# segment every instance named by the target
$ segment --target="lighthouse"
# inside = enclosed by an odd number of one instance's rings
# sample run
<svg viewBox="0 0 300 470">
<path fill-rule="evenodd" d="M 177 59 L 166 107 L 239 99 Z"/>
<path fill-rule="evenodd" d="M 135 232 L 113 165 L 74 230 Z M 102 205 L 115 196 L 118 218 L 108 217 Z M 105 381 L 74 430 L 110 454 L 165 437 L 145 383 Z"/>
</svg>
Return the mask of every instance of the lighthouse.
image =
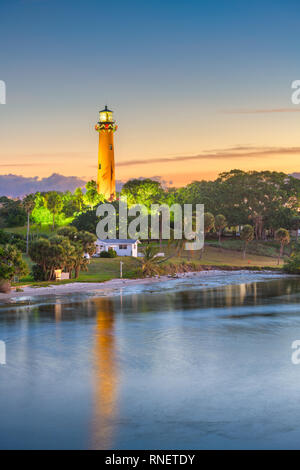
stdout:
<svg viewBox="0 0 300 470">
<path fill-rule="evenodd" d="M 99 120 L 95 127 L 95 129 L 99 134 L 98 162 L 97 179 L 97 189 L 98 193 L 104 195 L 105 199 L 110 201 L 114 199 L 116 194 L 115 187 L 115 174 L 114 151 L 114 132 L 118 129 L 113 118 L 113 111 L 109 110 L 106 105 L 105 108 L 99 112 Z"/>
</svg>

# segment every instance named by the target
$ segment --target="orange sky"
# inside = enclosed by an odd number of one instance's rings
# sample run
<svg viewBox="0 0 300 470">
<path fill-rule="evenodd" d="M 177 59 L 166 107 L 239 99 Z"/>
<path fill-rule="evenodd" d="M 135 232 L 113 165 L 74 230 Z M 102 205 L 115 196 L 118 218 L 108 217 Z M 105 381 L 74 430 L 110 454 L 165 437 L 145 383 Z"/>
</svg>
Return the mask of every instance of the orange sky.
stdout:
<svg viewBox="0 0 300 470">
<path fill-rule="evenodd" d="M 299 128 L 300 114 L 296 112 L 286 112 L 273 111 L 261 113 L 255 112 L 217 112 L 197 113 L 195 109 L 191 121 L 178 123 L 177 116 L 170 115 L 162 128 L 147 117 L 142 116 L 131 125 L 132 120 L 123 111 L 117 110 L 115 116 L 119 128 L 115 135 L 116 178 L 123 181 L 135 177 L 145 177 L 158 176 L 174 185 L 182 185 L 196 179 L 213 179 L 221 172 L 236 168 L 247 170 L 263 170 L 267 169 L 288 172 L 300 171 L 300 141 Z M 94 130 L 94 123 L 98 120 L 97 111 L 91 119 L 74 126 L 60 118 L 54 119 L 51 124 L 51 132 L 47 132 L 50 125 L 45 119 L 45 129 L 41 128 L 38 116 L 29 120 L 18 132 L 7 123 L 6 133 L 4 128 L 1 142 L 1 161 L 0 166 L 2 174 L 10 173 L 43 177 L 55 172 L 70 176 L 74 175 L 88 179 L 96 177 L 98 135 Z"/>
</svg>

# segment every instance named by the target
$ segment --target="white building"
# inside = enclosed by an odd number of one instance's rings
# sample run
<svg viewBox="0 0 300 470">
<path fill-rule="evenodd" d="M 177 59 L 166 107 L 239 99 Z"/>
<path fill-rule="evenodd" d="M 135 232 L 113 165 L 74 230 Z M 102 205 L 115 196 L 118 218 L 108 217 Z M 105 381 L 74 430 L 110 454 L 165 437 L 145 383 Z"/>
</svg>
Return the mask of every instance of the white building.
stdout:
<svg viewBox="0 0 300 470">
<path fill-rule="evenodd" d="M 103 251 L 108 251 L 111 247 L 111 249 L 115 250 L 118 256 L 127 256 L 138 257 L 138 246 L 139 240 L 125 239 L 107 239 L 103 240 L 99 239 L 95 242 L 96 248 L 96 254 L 100 254 Z"/>
</svg>

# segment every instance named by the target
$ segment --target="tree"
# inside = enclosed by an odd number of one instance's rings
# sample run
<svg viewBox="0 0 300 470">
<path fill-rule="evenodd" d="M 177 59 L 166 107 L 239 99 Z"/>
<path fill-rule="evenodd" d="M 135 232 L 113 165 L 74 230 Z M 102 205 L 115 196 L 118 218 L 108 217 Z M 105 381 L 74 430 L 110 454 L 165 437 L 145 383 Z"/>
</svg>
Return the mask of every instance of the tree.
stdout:
<svg viewBox="0 0 300 470">
<path fill-rule="evenodd" d="M 59 228 L 57 231 L 57 234 L 61 236 L 69 238 L 70 240 L 74 240 L 75 237 L 77 233 L 77 228 L 74 226 L 69 225 L 69 226 Z"/>
<path fill-rule="evenodd" d="M 266 228 L 274 233 L 275 228 L 285 225 L 297 211 L 298 203 L 298 199 L 300 192 L 300 181 L 293 177 L 280 172 L 263 171 L 259 172 L 255 171 L 246 172 L 239 170 L 232 170 L 229 172 L 221 173 L 216 181 L 217 195 L 219 202 L 219 211 L 224 214 L 227 220 L 230 225 L 239 225 L 248 224 L 251 219 L 255 228 L 256 239 L 259 239 L 263 237 Z M 284 221 L 284 225 L 277 225 L 282 218 Z"/>
<path fill-rule="evenodd" d="M 121 196 L 125 196 L 127 199 L 127 203 L 129 207 L 138 204 L 143 204 L 147 209 L 149 214 L 154 214 L 152 204 L 156 204 L 167 203 L 166 197 L 169 199 L 171 196 L 171 192 L 166 196 L 160 182 L 158 181 L 147 178 L 142 179 L 132 179 L 126 182 L 123 187 L 121 192 Z M 159 234 L 160 246 L 162 249 L 162 215 L 160 210 L 159 212 Z"/>
<path fill-rule="evenodd" d="M 25 224 L 27 217 L 22 202 L 19 200 L 15 200 L 7 198 L 3 195 L 0 207 L 0 222 L 2 227 L 9 227 L 22 226 Z"/>
<path fill-rule="evenodd" d="M 78 212 L 78 203 L 77 203 L 75 195 L 73 195 L 71 191 L 67 190 L 62 195 L 62 200 L 63 204 L 62 211 L 66 218 L 67 217 L 73 217 L 74 213 Z"/>
<path fill-rule="evenodd" d="M 99 219 L 96 215 L 96 209 L 90 209 L 77 215 L 71 223 L 71 227 L 72 226 L 76 227 L 79 230 L 86 230 L 90 232 L 91 233 L 95 233 L 96 231 L 96 227 L 99 221 Z"/>
<path fill-rule="evenodd" d="M 204 243 L 205 245 L 205 240 L 206 234 L 210 232 L 214 227 L 215 220 L 213 214 L 209 213 L 211 212 L 208 212 L 204 213 Z M 204 245 L 203 248 L 201 251 L 201 257 L 204 250 Z"/>
<path fill-rule="evenodd" d="M 92 180 L 86 183 L 86 192 L 84 198 L 89 206 L 93 209 L 95 205 L 99 204 L 100 202 L 104 202 L 105 199 L 104 196 L 98 193 L 96 181 Z"/>
<path fill-rule="evenodd" d="M 49 191 L 45 196 L 46 205 L 48 209 L 51 213 L 53 218 L 53 223 L 52 225 L 54 230 L 55 224 L 55 219 L 56 215 L 60 213 L 62 209 L 63 205 L 63 201 L 61 195 L 55 191 Z"/>
<path fill-rule="evenodd" d="M 81 269 L 87 269 L 88 260 L 84 256 L 85 253 L 93 254 L 95 251 L 95 246 L 96 236 L 86 231 L 78 231 L 75 227 L 69 226 L 60 228 L 57 235 L 53 235 L 49 239 L 41 238 L 35 241 L 30 245 L 29 254 L 31 258 L 39 268 L 34 268 L 34 272 L 38 280 L 50 280 L 54 279 L 55 269 L 62 269 L 72 277 L 73 272 L 76 279 Z"/>
<path fill-rule="evenodd" d="M 84 253 L 91 255 L 95 253 L 95 241 L 98 239 L 95 235 L 87 231 L 81 230 L 83 231 L 77 231 L 76 227 L 72 226 L 66 226 L 68 227 L 63 227 L 58 230 L 57 234 L 68 238 L 73 244 L 80 242 Z"/>
<path fill-rule="evenodd" d="M 289 231 L 284 228 L 280 228 L 276 231 L 275 235 L 275 239 L 280 242 L 280 247 L 278 259 L 278 263 L 277 263 L 279 266 L 280 260 L 281 256 L 282 258 L 284 245 L 287 245 L 290 241 L 290 236 Z"/>
<path fill-rule="evenodd" d="M 80 242 L 84 251 L 84 253 L 88 253 L 90 255 L 94 254 L 96 249 L 95 244 L 95 240 L 96 242 L 97 238 L 94 234 L 90 233 L 87 231 L 80 231 L 75 234 L 74 239 L 76 243 Z"/>
<path fill-rule="evenodd" d="M 185 247 L 186 239 L 183 237 L 179 239 L 175 239 L 174 236 L 174 230 L 171 230 L 171 237 L 168 243 L 169 249 L 173 244 L 175 247 L 176 254 L 179 258 L 182 254 L 182 253 L 185 249 Z"/>
<path fill-rule="evenodd" d="M 300 222 L 300 217 L 298 216 L 294 216 L 291 221 L 291 226 L 295 229 L 296 233 L 296 243 L 298 243 L 299 234 Z"/>
<path fill-rule="evenodd" d="M 72 246 L 67 238 L 59 236 L 53 236 L 48 239 L 44 238 L 39 238 L 31 243 L 29 249 L 29 255 L 33 262 L 34 262 L 40 267 L 40 271 L 42 274 L 42 278 L 37 280 L 50 280 L 54 279 L 54 273 L 55 269 L 62 269 L 68 262 L 68 258 L 72 257 Z"/>
<path fill-rule="evenodd" d="M 162 196 L 164 192 L 160 182 L 147 178 L 143 179 L 132 179 L 126 182 L 122 188 L 121 196 L 126 196 L 128 205 L 129 207 L 136 204 L 143 204 L 150 210 L 152 204 L 161 202 Z"/>
<path fill-rule="evenodd" d="M 142 272 L 143 275 L 149 277 L 147 276 L 152 276 L 160 274 L 161 270 L 159 265 L 167 260 L 167 258 L 162 258 L 157 256 L 158 252 L 158 250 L 151 245 L 148 245 L 143 249 L 140 251 L 144 254 L 142 258 L 137 258 L 138 263 L 139 262 Z"/>
<path fill-rule="evenodd" d="M 74 192 L 74 196 L 75 202 L 77 209 L 78 212 L 82 212 L 81 211 L 83 207 L 84 201 L 84 196 L 81 188 L 79 187 L 80 188 L 76 188 Z"/>
<path fill-rule="evenodd" d="M 26 195 L 22 202 L 24 209 L 27 214 L 27 224 L 26 243 L 26 254 L 28 254 L 29 242 L 30 222 L 30 216 L 35 206 L 35 195 L 33 194 L 29 194 L 27 195 Z"/>
<path fill-rule="evenodd" d="M 227 226 L 227 222 L 225 216 L 221 214 L 218 214 L 215 218 L 215 228 L 217 231 L 218 232 L 219 244 L 221 244 L 221 236 L 223 229 Z"/>
<path fill-rule="evenodd" d="M 300 274 L 300 251 L 296 249 L 291 255 L 284 263 L 283 270 L 291 274 Z"/>
<path fill-rule="evenodd" d="M 249 242 L 253 240 L 254 236 L 254 230 L 252 225 L 247 224 L 245 225 L 244 225 L 241 231 L 240 237 L 244 242 L 243 258 L 245 259 L 247 246 Z"/>
<path fill-rule="evenodd" d="M 10 292 L 10 283 L 14 276 L 18 275 L 20 276 L 28 274 L 28 269 L 26 263 L 23 261 L 21 252 L 14 246 L 8 244 L 0 247 L 0 292 Z"/>
</svg>

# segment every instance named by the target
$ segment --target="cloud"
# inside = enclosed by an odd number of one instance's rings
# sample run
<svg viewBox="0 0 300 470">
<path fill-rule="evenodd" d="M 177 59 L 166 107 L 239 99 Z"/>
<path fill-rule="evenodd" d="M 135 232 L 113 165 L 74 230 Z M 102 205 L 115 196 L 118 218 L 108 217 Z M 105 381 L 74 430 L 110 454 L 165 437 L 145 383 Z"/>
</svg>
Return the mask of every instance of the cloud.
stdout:
<svg viewBox="0 0 300 470">
<path fill-rule="evenodd" d="M 243 109 L 227 110 L 223 110 L 222 113 L 227 114 L 254 114 L 275 113 L 295 113 L 300 112 L 300 107 L 298 108 L 285 108 L 255 109 Z"/>
<path fill-rule="evenodd" d="M 39 191 L 51 191 L 49 190 L 64 191 L 69 190 L 73 192 L 77 187 L 81 187 L 85 185 L 86 181 L 75 176 L 65 176 L 55 173 L 54 172 L 51 176 L 40 179 L 37 176 L 33 177 L 26 177 L 12 174 L 0 175 L 0 195 L 5 195 L 11 197 L 22 197 L 27 194 Z"/>
<path fill-rule="evenodd" d="M 143 165 L 159 163 L 172 163 L 184 161 L 203 160 L 214 160 L 237 159 L 243 159 L 267 157 L 286 154 L 291 155 L 300 155 L 300 147 L 261 147 L 241 146 L 237 146 L 231 148 L 193 155 L 185 155 L 173 157 L 161 157 L 139 160 L 130 160 L 117 163 L 118 167 L 124 166 Z"/>
</svg>

